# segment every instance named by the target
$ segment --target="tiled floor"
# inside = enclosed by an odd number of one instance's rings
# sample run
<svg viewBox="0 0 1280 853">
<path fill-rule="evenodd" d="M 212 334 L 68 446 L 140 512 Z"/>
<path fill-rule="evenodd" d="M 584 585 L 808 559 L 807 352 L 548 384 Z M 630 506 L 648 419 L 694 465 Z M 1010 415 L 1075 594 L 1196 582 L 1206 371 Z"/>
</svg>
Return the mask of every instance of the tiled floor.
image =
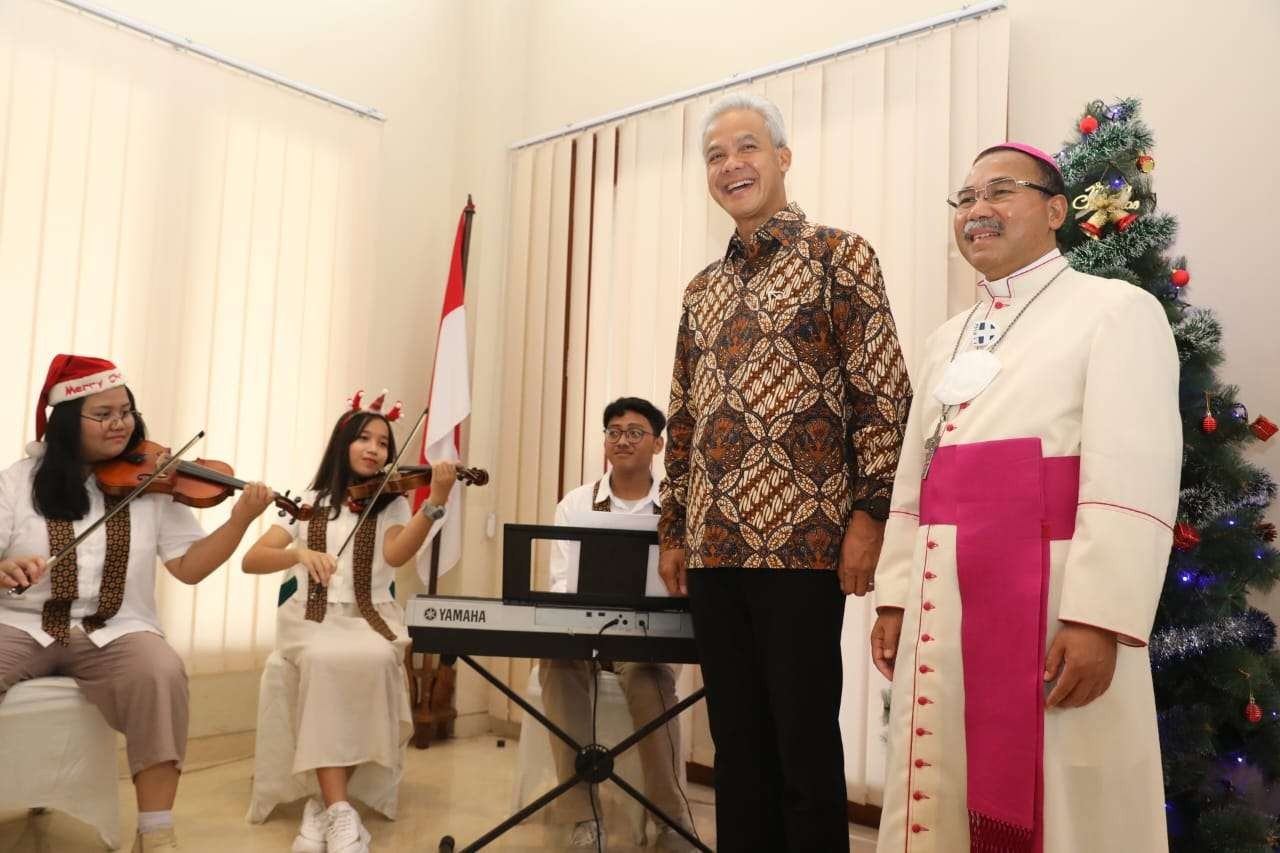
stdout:
<svg viewBox="0 0 1280 853">
<path fill-rule="evenodd" d="M 507 816 L 517 745 L 511 740 L 501 749 L 493 735 L 439 742 L 426 751 L 411 750 L 400 795 L 400 818 L 392 822 L 362 809 L 376 851 L 437 851 L 441 835 L 450 834 L 457 838 L 459 849 Z M 176 809 L 179 838 L 186 853 L 256 853 L 260 851 L 289 851 L 301 812 L 301 803 L 279 808 L 264 825 L 254 826 L 244 821 L 253 762 L 247 758 L 185 773 Z M 58 812 L 37 816 L 0 812 L 0 853 L 99 853 L 103 848 L 94 830 Z M 499 839 L 491 850 L 557 850 L 563 842 L 562 835 L 535 818 Z M 713 790 L 693 784 L 688 792 L 697 827 L 707 845 L 714 847 Z M 125 838 L 131 840 L 135 819 L 132 787 L 122 781 L 120 791 Z M 622 819 L 611 819 L 610 851 L 635 851 L 631 837 L 621 829 Z M 851 834 L 851 852 L 868 853 L 874 849 L 874 833 L 854 827 Z"/>
</svg>

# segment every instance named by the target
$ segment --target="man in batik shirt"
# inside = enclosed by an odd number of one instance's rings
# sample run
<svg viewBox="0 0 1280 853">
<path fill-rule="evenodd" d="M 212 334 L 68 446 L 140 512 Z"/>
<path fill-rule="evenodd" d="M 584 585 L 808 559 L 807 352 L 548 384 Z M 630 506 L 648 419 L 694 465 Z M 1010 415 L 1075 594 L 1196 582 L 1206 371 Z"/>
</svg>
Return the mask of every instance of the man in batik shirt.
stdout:
<svg viewBox="0 0 1280 853">
<path fill-rule="evenodd" d="M 684 297 L 673 374 L 660 530 L 662 574 L 672 592 L 689 594 L 716 750 L 717 842 L 719 851 L 847 850 L 848 836 L 843 754 L 838 721 L 842 675 L 840 637 L 846 593 L 864 595 L 870 587 L 909 405 L 910 387 L 875 252 L 855 234 L 808 222 L 799 207 L 787 203 L 784 180 L 791 159 L 780 114 L 774 104 L 753 95 L 721 99 L 711 110 L 701 138 L 710 195 L 736 222 L 726 253 L 691 280 Z"/>
</svg>

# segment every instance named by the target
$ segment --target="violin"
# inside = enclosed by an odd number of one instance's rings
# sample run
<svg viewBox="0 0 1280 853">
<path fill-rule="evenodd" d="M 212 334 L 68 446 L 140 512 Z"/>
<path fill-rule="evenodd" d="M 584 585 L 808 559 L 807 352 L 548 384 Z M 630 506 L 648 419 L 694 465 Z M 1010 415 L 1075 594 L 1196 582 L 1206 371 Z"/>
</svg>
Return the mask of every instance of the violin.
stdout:
<svg viewBox="0 0 1280 853">
<path fill-rule="evenodd" d="M 381 494 L 402 494 L 429 486 L 432 478 L 432 468 L 428 465 L 400 466 L 387 481 Z M 457 482 L 467 485 L 483 486 L 489 482 L 490 474 L 482 468 L 457 467 Z M 358 501 L 370 498 L 377 492 L 381 477 L 374 477 L 368 480 L 348 487 L 347 494 L 350 499 Z"/>
<path fill-rule="evenodd" d="M 181 460 L 147 486 L 143 494 L 168 494 L 177 502 L 196 508 L 207 508 L 219 504 L 233 493 L 246 487 L 248 483 L 235 477 L 231 465 L 215 460 L 198 459 L 193 462 Z M 127 496 L 143 481 L 161 467 L 169 449 L 153 441 L 145 440 L 119 457 L 94 465 L 94 473 L 98 486 L 104 494 L 119 497 Z M 273 492 L 273 502 L 282 516 L 287 515 L 299 520 L 308 520 L 312 507 L 302 504 L 299 498 Z"/>
</svg>

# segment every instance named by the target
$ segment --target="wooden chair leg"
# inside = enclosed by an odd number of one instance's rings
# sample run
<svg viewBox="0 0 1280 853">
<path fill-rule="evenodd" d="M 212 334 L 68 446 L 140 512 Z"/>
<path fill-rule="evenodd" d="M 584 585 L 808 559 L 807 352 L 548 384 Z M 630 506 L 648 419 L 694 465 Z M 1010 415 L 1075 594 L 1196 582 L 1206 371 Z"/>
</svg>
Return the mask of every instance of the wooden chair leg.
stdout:
<svg viewBox="0 0 1280 853">
<path fill-rule="evenodd" d="M 421 666 L 415 665 L 412 650 L 406 653 L 406 668 L 410 684 L 410 701 L 414 723 L 413 743 L 417 749 L 427 749 L 432 740 L 452 736 L 452 722 L 456 716 L 453 699 L 456 679 L 456 672 L 452 666 L 439 666 L 433 656 L 423 654 Z"/>
</svg>

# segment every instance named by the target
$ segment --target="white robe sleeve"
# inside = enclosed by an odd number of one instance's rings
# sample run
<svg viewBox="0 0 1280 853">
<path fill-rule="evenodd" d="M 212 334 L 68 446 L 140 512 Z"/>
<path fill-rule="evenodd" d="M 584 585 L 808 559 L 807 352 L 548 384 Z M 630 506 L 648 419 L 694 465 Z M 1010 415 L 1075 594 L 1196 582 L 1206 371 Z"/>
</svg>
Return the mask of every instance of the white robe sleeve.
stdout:
<svg viewBox="0 0 1280 853">
<path fill-rule="evenodd" d="M 1088 363 L 1082 415 L 1080 488 L 1075 530 L 1069 548 L 1057 619 L 1113 630 L 1128 645 L 1145 645 L 1151 629 L 1166 570 L 1176 513 L 1182 454 L 1182 426 L 1178 406 L 1179 364 L 1172 333 L 1162 308 L 1154 298 L 1135 288 L 1103 321 L 1093 335 Z"/>
</svg>

